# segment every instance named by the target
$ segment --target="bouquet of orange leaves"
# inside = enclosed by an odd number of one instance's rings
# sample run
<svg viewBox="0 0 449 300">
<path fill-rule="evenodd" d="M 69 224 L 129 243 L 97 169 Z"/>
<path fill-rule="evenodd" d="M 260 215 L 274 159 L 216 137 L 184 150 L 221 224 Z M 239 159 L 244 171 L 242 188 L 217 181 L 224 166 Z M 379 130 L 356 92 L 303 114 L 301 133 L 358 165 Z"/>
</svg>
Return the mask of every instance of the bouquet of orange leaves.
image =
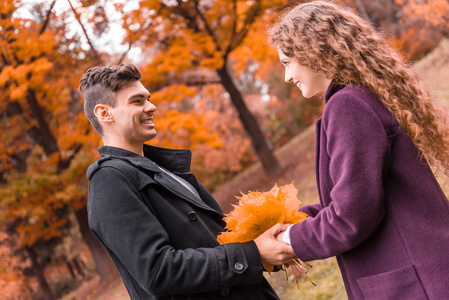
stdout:
<svg viewBox="0 0 449 300">
<path fill-rule="evenodd" d="M 288 224 L 295 224 L 304 220 L 308 216 L 298 210 L 302 202 L 297 199 L 297 190 L 292 183 L 287 185 L 278 187 L 277 184 L 268 192 L 251 192 L 244 194 L 240 197 L 236 197 L 239 201 L 238 205 L 233 205 L 234 209 L 228 214 L 226 214 L 225 220 L 227 224 L 226 231 L 220 234 L 217 239 L 220 244 L 238 242 L 245 242 L 253 240 L 277 223 Z M 298 289 L 299 287 L 296 272 L 301 276 L 305 276 L 311 283 L 315 285 L 306 275 L 307 270 L 303 265 L 310 266 L 297 258 L 293 258 L 290 264 L 281 266 L 263 265 L 266 271 L 271 272 L 276 268 L 285 271 L 287 280 L 287 268 L 291 265 Z"/>
</svg>

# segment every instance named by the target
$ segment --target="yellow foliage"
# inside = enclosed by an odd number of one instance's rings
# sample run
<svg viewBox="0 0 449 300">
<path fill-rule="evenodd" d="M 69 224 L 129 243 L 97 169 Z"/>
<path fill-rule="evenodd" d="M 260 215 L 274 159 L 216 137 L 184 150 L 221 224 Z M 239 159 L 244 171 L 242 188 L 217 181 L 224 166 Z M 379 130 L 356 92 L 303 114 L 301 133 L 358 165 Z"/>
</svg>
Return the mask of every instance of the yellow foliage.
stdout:
<svg viewBox="0 0 449 300">
<path fill-rule="evenodd" d="M 226 215 L 225 220 L 227 224 L 226 229 L 229 231 L 224 232 L 218 236 L 218 240 L 221 244 L 235 242 L 246 242 L 254 239 L 273 226 L 278 223 L 289 224 L 294 224 L 302 221 L 307 217 L 306 213 L 297 212 L 302 202 L 297 199 L 297 190 L 292 183 L 287 185 L 278 187 L 276 184 L 269 192 L 249 192 L 247 195 L 242 193 L 242 197 L 237 197 L 239 202 L 230 213 Z M 271 271 L 275 268 L 270 265 L 263 265 L 267 271 Z"/>
</svg>

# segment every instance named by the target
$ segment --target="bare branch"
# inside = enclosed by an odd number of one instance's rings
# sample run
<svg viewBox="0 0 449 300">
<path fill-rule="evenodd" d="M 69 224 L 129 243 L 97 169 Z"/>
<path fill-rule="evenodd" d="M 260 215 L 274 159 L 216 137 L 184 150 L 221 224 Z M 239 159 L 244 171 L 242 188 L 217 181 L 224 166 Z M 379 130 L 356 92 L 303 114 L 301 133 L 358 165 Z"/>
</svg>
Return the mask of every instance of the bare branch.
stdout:
<svg viewBox="0 0 449 300">
<path fill-rule="evenodd" d="M 11 64 L 4 55 L 4 53 L 1 53 L 1 55 L 4 65 L 10 65 Z"/>
<path fill-rule="evenodd" d="M 226 53 L 230 53 L 233 42 L 233 40 L 236 34 L 237 29 L 238 17 L 236 0 L 233 0 L 233 7 L 234 17 L 232 30 L 231 37 L 231 41 L 228 45 L 227 50 L 226 48 Z"/>
<path fill-rule="evenodd" d="M 118 65 L 122 64 L 123 60 L 124 60 L 131 49 L 132 47 L 132 43 L 129 43 L 128 48 L 120 57 L 120 58 L 117 63 L 117 65 Z"/>
<path fill-rule="evenodd" d="M 179 82 L 178 80 L 177 84 L 184 85 L 191 87 L 198 86 L 204 86 L 209 85 L 218 84 L 222 85 L 222 81 L 219 79 L 215 80 L 203 80 L 193 81 Z M 173 82 L 169 81 L 165 83 L 160 85 L 154 86 L 151 91 L 152 92 L 160 91 L 161 90 L 173 84 Z"/>
<path fill-rule="evenodd" d="M 45 20 L 43 23 L 38 35 L 41 35 L 45 30 L 48 25 L 49 21 L 51 16 L 52 10 L 53 9 L 55 5 L 57 0 L 54 0 L 50 6 L 49 10 L 47 12 Z"/>
<path fill-rule="evenodd" d="M 150 29 L 151 25 L 152 27 L 152 23 L 151 21 L 146 23 L 148 24 L 144 27 L 139 28 L 139 29 L 134 32 L 133 33 L 133 37 L 129 36 L 128 37 L 129 42 L 128 43 L 128 49 L 121 55 L 119 60 L 117 64 L 121 64 L 126 57 L 129 52 L 132 48 L 134 43 L 137 42 L 138 38 L 136 40 L 135 36 L 137 36 L 141 33 L 143 33 Z M 161 9 L 161 7 L 156 14 L 157 15 L 158 15 Z M 149 36 L 156 34 L 157 33 L 150 33 Z"/>
<path fill-rule="evenodd" d="M 222 81 L 220 80 L 212 80 L 208 81 L 190 81 L 185 83 L 185 85 L 190 86 L 203 86 L 215 84 L 222 84 Z"/>
<path fill-rule="evenodd" d="M 195 2 L 195 10 L 197 15 L 201 20 L 203 23 L 204 27 L 206 30 L 209 36 L 213 39 L 214 43 L 216 46 L 217 50 L 222 51 L 220 44 L 214 33 L 214 32 L 208 23 L 205 17 L 201 12 L 198 6 L 198 2 Z"/>
<path fill-rule="evenodd" d="M 75 17 L 80 25 L 86 38 L 92 52 L 97 63 L 98 64 L 103 64 L 103 62 L 100 56 L 93 45 L 85 28 L 81 21 L 81 20 L 80 16 L 76 10 L 73 6 L 70 0 L 68 0 L 68 1 L 73 12 L 75 16 Z"/>
<path fill-rule="evenodd" d="M 251 25 L 255 22 L 256 18 L 260 15 L 261 11 L 261 1 L 259 0 L 248 10 L 246 17 L 243 27 L 240 31 L 236 34 L 227 50 L 227 53 L 231 52 L 234 49 L 240 45 L 243 41 L 245 37 L 246 37 Z"/>
</svg>

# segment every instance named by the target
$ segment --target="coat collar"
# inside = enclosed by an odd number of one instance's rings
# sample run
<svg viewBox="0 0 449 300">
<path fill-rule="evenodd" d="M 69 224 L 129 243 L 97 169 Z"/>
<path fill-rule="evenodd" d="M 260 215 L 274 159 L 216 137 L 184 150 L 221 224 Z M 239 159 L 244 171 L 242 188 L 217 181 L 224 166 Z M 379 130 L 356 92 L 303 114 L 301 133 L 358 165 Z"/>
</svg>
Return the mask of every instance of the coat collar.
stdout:
<svg viewBox="0 0 449 300">
<path fill-rule="evenodd" d="M 184 188 L 173 178 L 160 170 L 159 165 L 165 168 L 189 181 L 191 184 L 195 184 L 194 176 L 191 174 L 186 174 L 190 171 L 191 154 L 191 150 L 162 148 L 144 144 L 144 157 L 133 152 L 120 148 L 109 146 L 104 146 L 97 148 L 102 157 L 89 167 L 87 174 L 89 179 L 100 166 L 103 161 L 107 161 L 112 158 L 117 158 L 133 165 L 137 168 L 148 170 L 154 173 L 151 180 L 164 187 L 181 198 L 197 206 L 209 211 L 213 211 L 223 217 L 222 213 L 204 203 L 202 199 L 197 198 L 194 194 Z M 145 179 L 141 181 L 145 186 L 148 182 L 148 176 L 144 176 Z"/>
<path fill-rule="evenodd" d="M 325 102 L 327 103 L 334 94 L 345 87 L 345 85 L 341 85 L 336 83 L 334 78 L 332 80 L 327 89 L 325 93 Z"/>
<path fill-rule="evenodd" d="M 144 157 L 133 152 L 120 148 L 109 146 L 104 146 L 97 148 L 102 158 L 106 158 L 110 157 L 119 158 L 127 161 L 134 165 L 157 173 L 161 172 L 158 165 L 163 167 L 173 172 L 180 173 L 186 173 L 190 171 L 191 155 L 191 151 L 186 149 L 174 149 L 162 148 L 145 144 L 143 145 Z"/>
</svg>

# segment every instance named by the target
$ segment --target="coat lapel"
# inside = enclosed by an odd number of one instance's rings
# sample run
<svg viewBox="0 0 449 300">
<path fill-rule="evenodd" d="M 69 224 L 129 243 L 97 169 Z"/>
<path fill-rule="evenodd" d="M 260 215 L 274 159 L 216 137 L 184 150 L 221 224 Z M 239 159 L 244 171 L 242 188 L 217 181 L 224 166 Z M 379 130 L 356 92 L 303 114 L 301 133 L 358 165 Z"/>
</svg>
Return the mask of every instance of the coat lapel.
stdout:
<svg viewBox="0 0 449 300">
<path fill-rule="evenodd" d="M 208 206 L 203 200 L 199 198 L 190 191 L 175 179 L 161 170 L 158 165 L 162 166 L 174 173 L 183 174 L 188 174 L 190 167 L 191 152 L 188 150 L 160 148 L 144 144 L 144 148 L 145 156 L 141 156 L 123 149 L 112 147 L 100 147 L 100 153 L 104 159 L 108 159 L 112 157 L 126 161 L 142 171 L 150 177 L 157 184 L 163 187 L 183 200 L 188 202 L 197 207 L 222 215 L 220 212 Z"/>
<path fill-rule="evenodd" d="M 215 212 L 219 213 L 207 205 L 199 198 L 182 185 L 169 175 L 162 172 L 154 173 L 154 181 L 158 184 L 184 200 L 196 206 L 206 210 Z"/>
<path fill-rule="evenodd" d="M 317 186 L 319 197 L 321 199 L 322 199 L 321 195 L 320 180 L 319 173 L 320 175 L 319 168 L 320 148 L 321 142 L 320 144 L 321 132 L 321 122 L 322 122 L 321 118 L 316 121 L 316 147 L 315 166 L 315 170 Z"/>
</svg>

